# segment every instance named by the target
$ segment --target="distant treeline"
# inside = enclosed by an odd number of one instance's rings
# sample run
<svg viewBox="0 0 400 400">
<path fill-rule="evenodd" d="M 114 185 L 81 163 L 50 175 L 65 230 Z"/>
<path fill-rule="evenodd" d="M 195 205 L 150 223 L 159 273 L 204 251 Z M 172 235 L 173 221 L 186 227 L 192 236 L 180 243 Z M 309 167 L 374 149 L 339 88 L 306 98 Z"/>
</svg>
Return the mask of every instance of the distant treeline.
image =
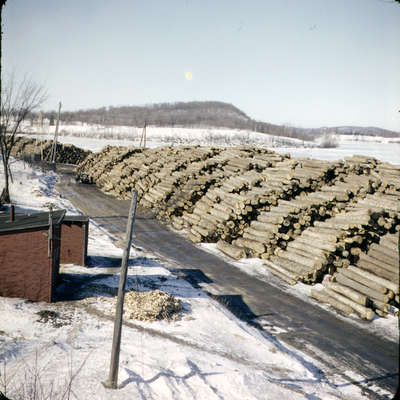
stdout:
<svg viewBox="0 0 400 400">
<path fill-rule="evenodd" d="M 303 140 L 311 140 L 326 133 L 369 135 L 392 137 L 400 136 L 398 133 L 378 128 L 340 127 L 306 129 L 289 126 L 272 124 L 252 119 L 239 109 L 231 104 L 217 101 L 194 101 L 190 102 L 163 103 L 140 106 L 101 107 L 101 108 L 62 112 L 61 121 L 65 124 L 79 122 L 109 126 L 121 125 L 142 127 L 145 123 L 150 126 L 170 127 L 215 127 L 235 129 L 244 129 L 279 136 L 297 138 Z M 56 111 L 44 112 L 44 116 L 54 121 Z"/>
</svg>

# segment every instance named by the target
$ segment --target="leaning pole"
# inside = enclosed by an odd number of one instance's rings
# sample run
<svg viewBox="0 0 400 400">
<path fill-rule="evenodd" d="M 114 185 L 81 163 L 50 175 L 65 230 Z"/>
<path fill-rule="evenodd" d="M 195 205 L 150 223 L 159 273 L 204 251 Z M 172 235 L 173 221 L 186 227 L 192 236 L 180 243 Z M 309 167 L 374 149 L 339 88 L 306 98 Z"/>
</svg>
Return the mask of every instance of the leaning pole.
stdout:
<svg viewBox="0 0 400 400">
<path fill-rule="evenodd" d="M 112 349 L 110 367 L 108 380 L 102 384 L 107 388 L 118 389 L 118 376 L 119 360 L 121 340 L 121 335 L 123 311 L 125 289 L 128 263 L 131 245 L 132 245 L 133 225 L 134 225 L 138 193 L 135 189 L 132 193 L 132 198 L 129 213 L 126 231 L 126 241 L 121 264 L 119 285 L 114 326 Z"/>
</svg>

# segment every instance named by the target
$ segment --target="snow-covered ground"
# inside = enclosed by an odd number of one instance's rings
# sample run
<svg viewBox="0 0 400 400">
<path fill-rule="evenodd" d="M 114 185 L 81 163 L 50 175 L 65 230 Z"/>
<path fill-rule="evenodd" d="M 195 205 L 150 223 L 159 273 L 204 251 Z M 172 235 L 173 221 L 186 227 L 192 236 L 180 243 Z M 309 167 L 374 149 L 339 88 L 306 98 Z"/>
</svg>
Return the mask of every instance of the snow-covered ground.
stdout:
<svg viewBox="0 0 400 400">
<path fill-rule="evenodd" d="M 308 157 L 332 161 L 342 159 L 356 154 L 374 157 L 380 160 L 400 165 L 400 138 L 388 138 L 371 136 L 349 135 L 339 135 L 335 137 L 338 143 L 338 148 L 326 149 L 317 147 L 319 142 L 306 142 L 292 138 L 285 138 L 252 131 L 212 128 L 147 127 L 147 147 L 153 147 L 169 145 L 212 145 L 217 146 L 250 145 L 270 148 L 280 153 L 289 153 L 294 157 Z M 141 128 L 126 126 L 107 127 L 100 125 L 81 124 L 67 125 L 61 124 L 59 130 L 59 142 L 68 143 L 96 152 L 101 150 L 107 144 L 118 146 L 139 146 L 142 132 Z M 53 138 L 55 127 L 46 125 L 41 129 L 36 125 L 32 126 L 24 125 L 24 131 L 37 137 L 49 139 Z M 36 136 L 39 131 L 45 133 Z"/>
<path fill-rule="evenodd" d="M 158 127 L 148 126 L 146 129 L 146 147 L 155 147 L 169 145 L 205 145 L 224 146 L 251 145 L 268 147 L 289 146 L 293 147 L 300 146 L 314 146 L 313 142 L 304 142 L 298 139 L 267 135 L 262 133 L 245 130 L 222 128 L 195 128 L 173 127 Z M 85 124 L 63 125 L 61 124 L 59 128 L 59 136 L 63 142 L 65 140 L 78 146 L 83 141 L 85 142 L 87 138 L 101 140 L 109 140 L 119 142 L 130 143 L 130 145 L 139 145 L 141 140 L 143 129 L 129 126 L 113 126 L 111 127 L 93 124 Z M 28 134 L 41 134 L 37 137 L 53 138 L 55 129 L 55 126 L 44 126 L 43 129 L 35 125 L 31 126 L 25 125 L 22 130 Z"/>
<path fill-rule="evenodd" d="M 132 248 L 129 265 L 128 287 L 143 290 L 156 287 L 174 295 L 182 301 L 185 310 L 177 321 L 142 322 L 130 320 L 123 326 L 119 376 L 120 390 L 105 389 L 101 382 L 107 379 L 113 328 L 109 289 L 118 287 L 118 278 L 109 267 L 109 259 L 121 258 L 122 250 L 116 246 L 115 239 L 90 220 L 89 250 L 91 268 L 69 265 L 62 267 L 66 279 L 80 276 L 89 282 L 81 291 L 84 295 L 81 300 L 52 303 L 33 303 L 22 299 L 0 298 L 0 390 L 4 391 L 7 380 L 7 395 L 16 400 L 18 391 L 43 388 L 43 392 L 67 390 L 71 399 L 93 400 L 104 399 L 279 399 L 283 397 L 290 399 L 366 399 L 359 382 L 365 379 L 354 371 L 341 371 L 337 374 L 328 376 L 324 374 L 322 366 L 308 356 L 286 345 L 273 335 L 262 333 L 239 320 L 203 292 L 173 274 L 154 255 Z M 44 173 L 16 161 L 12 166 L 14 177 L 11 194 L 18 211 L 43 210 L 50 203 L 73 214 L 77 212 L 69 202 L 59 196 L 53 187 L 57 177 L 51 172 Z M 56 311 L 63 326 L 55 327 L 51 322 L 41 323 L 36 313 L 45 310 Z M 368 382 L 368 388 L 388 400 L 393 395 Z M 4 182 L 0 173 L 0 188 Z"/>
</svg>

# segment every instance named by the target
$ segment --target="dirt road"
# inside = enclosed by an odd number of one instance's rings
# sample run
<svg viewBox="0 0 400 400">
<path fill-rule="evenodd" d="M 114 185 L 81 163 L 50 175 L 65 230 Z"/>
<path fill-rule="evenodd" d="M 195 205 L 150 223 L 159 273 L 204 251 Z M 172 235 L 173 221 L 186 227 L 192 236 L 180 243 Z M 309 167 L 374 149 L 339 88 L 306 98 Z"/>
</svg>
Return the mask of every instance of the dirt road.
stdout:
<svg viewBox="0 0 400 400">
<path fill-rule="evenodd" d="M 277 284 L 272 284 L 250 275 L 219 258 L 198 248 L 181 236 L 176 234 L 150 216 L 138 210 L 135 225 L 135 246 L 157 253 L 166 264 L 195 285 L 199 285 L 225 304 L 234 314 L 264 330 L 269 338 L 284 351 L 290 353 L 299 358 L 291 349 L 296 348 L 316 359 L 320 368 L 300 357 L 300 361 L 314 374 L 315 379 L 333 384 L 334 378 L 340 376 L 348 381 L 346 385 L 353 384 L 358 386 L 373 399 L 387 398 L 378 394 L 380 388 L 387 390 L 394 394 L 398 386 L 399 349 L 398 344 L 377 336 L 353 323 L 339 318 L 318 306 L 287 293 Z M 125 232 L 129 202 L 118 200 L 101 192 L 93 185 L 76 184 L 68 173 L 61 173 L 57 190 L 77 208 L 100 224 L 112 234 L 119 235 Z M 351 371 L 365 378 L 355 381 L 346 376 L 346 371 Z M 369 323 L 361 321 L 361 325 Z"/>
</svg>

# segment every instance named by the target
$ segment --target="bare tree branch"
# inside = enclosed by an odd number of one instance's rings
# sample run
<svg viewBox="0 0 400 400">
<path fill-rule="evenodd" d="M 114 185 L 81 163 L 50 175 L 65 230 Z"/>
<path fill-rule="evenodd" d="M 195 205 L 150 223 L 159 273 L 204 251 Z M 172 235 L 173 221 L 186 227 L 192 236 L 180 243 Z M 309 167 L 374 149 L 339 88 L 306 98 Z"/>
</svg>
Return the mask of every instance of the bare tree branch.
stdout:
<svg viewBox="0 0 400 400">
<path fill-rule="evenodd" d="M 26 76 L 18 83 L 13 72 L 1 87 L 0 142 L 0 152 L 2 159 L 4 175 L 5 175 L 5 186 L 0 197 L 0 202 L 10 203 L 9 187 L 10 167 L 10 156 L 15 143 L 16 135 L 20 130 L 22 122 L 26 119 L 29 114 L 34 111 L 42 105 L 48 96 L 47 92 L 42 85 L 37 84 L 31 79 Z"/>
</svg>

